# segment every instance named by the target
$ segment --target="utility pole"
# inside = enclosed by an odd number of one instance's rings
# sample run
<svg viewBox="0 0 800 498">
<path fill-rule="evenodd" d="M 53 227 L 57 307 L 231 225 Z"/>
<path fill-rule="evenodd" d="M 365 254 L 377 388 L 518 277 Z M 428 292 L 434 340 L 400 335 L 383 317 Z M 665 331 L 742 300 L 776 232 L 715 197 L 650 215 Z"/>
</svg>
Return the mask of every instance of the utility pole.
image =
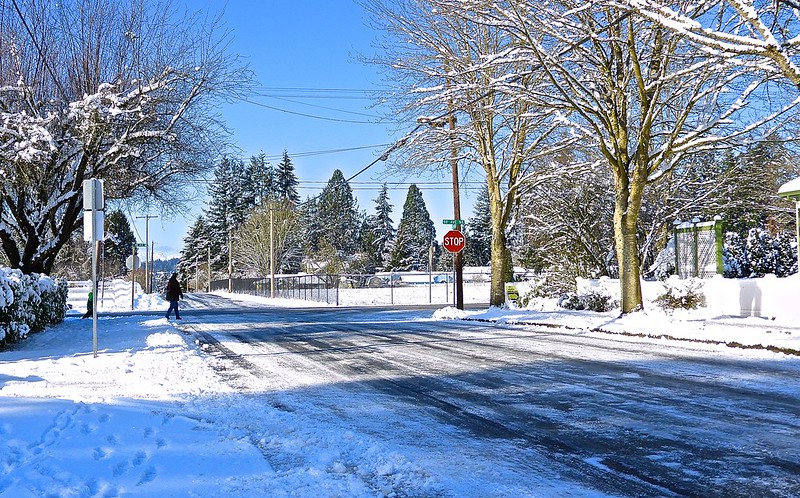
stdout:
<svg viewBox="0 0 800 498">
<path fill-rule="evenodd" d="M 148 250 L 150 246 L 149 241 L 149 220 L 158 217 L 150 214 L 142 216 L 137 216 L 136 219 L 145 219 L 146 228 L 145 245 L 145 267 L 144 271 L 145 279 L 145 284 L 144 289 L 145 293 L 150 293 L 150 273 L 148 270 L 149 266 L 151 266 L 149 250 Z"/>
<path fill-rule="evenodd" d="M 451 98 L 448 103 L 449 111 L 449 127 L 451 134 L 451 161 L 454 209 L 454 220 L 461 220 L 458 165 L 458 152 L 455 137 L 456 119 Z M 464 310 L 463 283 L 463 250 L 454 254 L 455 286 L 454 290 L 456 308 L 460 310 Z M 462 228 L 459 222 L 452 227 L 456 230 L 462 230 Z"/>
</svg>

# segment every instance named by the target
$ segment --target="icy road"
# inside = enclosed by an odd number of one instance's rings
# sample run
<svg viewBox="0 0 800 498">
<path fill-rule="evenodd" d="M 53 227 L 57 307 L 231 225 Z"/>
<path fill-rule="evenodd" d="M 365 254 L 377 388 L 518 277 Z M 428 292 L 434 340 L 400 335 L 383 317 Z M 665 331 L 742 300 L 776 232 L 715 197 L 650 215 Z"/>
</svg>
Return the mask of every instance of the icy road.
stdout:
<svg viewBox="0 0 800 498">
<path fill-rule="evenodd" d="M 312 420 L 369 435 L 410 458 L 447 487 L 447 481 L 474 482 L 477 497 L 487 490 L 502 490 L 502 496 L 552 496 L 553 482 L 562 482 L 565 497 L 571 488 L 616 496 L 800 496 L 800 365 L 780 355 L 767 356 L 691 343 L 640 341 L 552 328 L 510 327 L 455 320 L 431 320 L 431 309 L 277 309 L 266 311 L 195 313 L 180 328 L 193 335 L 211 357 L 215 367 L 238 391 L 258 394 L 272 408 L 301 413 Z M 280 453 L 264 453 L 276 470 L 294 463 L 281 461 Z"/>
</svg>

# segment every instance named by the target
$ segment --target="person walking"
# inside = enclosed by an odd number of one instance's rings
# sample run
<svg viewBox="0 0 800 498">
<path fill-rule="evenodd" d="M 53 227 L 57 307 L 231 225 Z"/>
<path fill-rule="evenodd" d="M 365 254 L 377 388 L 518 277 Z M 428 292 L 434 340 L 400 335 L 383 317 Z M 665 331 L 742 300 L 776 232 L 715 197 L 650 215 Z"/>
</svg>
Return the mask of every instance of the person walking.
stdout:
<svg viewBox="0 0 800 498">
<path fill-rule="evenodd" d="M 82 316 L 82 319 L 88 318 L 93 316 L 93 292 L 94 291 L 90 290 L 88 295 L 87 304 L 87 309 L 86 313 Z"/>
<path fill-rule="evenodd" d="M 177 320 L 181 320 L 178 303 L 183 297 L 181 286 L 177 278 L 177 273 L 173 273 L 168 282 L 166 288 L 166 298 L 170 305 L 165 316 L 168 320 L 173 309 L 175 312 L 175 317 Z"/>
</svg>

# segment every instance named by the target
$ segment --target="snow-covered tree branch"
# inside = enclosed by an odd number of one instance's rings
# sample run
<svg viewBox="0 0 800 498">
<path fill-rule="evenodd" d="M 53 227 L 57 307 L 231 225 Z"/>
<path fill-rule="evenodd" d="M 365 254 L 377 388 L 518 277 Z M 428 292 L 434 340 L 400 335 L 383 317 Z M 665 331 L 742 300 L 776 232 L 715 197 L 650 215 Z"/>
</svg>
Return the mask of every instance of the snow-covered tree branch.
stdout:
<svg viewBox="0 0 800 498">
<path fill-rule="evenodd" d="M 82 180 L 94 177 L 105 180 L 106 199 L 162 208 L 168 216 L 194 196 L 193 180 L 205 175 L 224 148 L 226 133 L 212 106 L 222 99 L 234 99 L 247 90 L 251 75 L 238 59 L 227 54 L 218 18 L 205 19 L 198 15 L 177 15 L 171 2 L 134 2 L 110 0 L 85 0 L 54 3 L 41 0 L 30 0 L 18 11 L 2 0 L 4 14 L 0 29 L 0 242 L 9 264 L 29 272 L 49 272 L 59 250 L 82 224 Z"/>
</svg>

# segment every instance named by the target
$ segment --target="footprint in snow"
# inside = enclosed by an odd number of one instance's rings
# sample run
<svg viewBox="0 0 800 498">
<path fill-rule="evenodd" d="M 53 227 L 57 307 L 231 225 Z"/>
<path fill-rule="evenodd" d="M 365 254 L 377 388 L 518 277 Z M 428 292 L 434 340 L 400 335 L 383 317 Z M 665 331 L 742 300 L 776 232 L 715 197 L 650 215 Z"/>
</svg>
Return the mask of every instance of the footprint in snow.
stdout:
<svg viewBox="0 0 800 498">
<path fill-rule="evenodd" d="M 129 468 L 129 464 L 126 460 L 117 464 L 116 464 L 112 472 L 114 477 L 119 477 L 123 475 L 127 472 Z"/>
<path fill-rule="evenodd" d="M 92 455 L 95 460 L 102 460 L 108 458 L 111 452 L 111 450 L 104 448 L 100 447 L 96 447 L 93 451 Z"/>
<path fill-rule="evenodd" d="M 145 484 L 153 481 L 156 477 L 157 472 L 155 467 L 151 465 L 151 466 L 147 467 L 143 473 L 137 485 L 137 486 Z"/>
<path fill-rule="evenodd" d="M 132 461 L 132 464 L 137 467 L 140 466 L 147 460 L 148 456 L 146 452 L 142 451 L 138 451 L 134 457 Z"/>
</svg>

